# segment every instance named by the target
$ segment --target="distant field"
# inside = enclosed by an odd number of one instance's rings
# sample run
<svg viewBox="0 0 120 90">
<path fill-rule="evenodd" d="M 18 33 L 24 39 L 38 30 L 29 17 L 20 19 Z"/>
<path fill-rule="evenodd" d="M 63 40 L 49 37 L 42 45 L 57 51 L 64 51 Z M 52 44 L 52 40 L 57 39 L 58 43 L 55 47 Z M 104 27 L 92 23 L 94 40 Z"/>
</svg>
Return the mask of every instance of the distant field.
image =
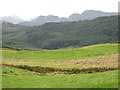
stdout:
<svg viewBox="0 0 120 90">
<path fill-rule="evenodd" d="M 118 44 L 97 44 L 99 45 L 94 45 L 81 48 L 68 49 L 50 50 L 31 51 L 23 50 L 24 51 L 8 50 L 9 49 L 2 50 L 3 60 L 3 87 L 17 87 L 15 88 L 22 87 L 31 87 L 35 88 L 35 87 L 39 88 L 41 87 L 48 88 L 46 87 L 50 88 L 57 87 L 55 88 L 63 87 L 63 88 L 67 87 L 84 88 L 84 87 L 89 88 L 112 88 L 117 87 L 118 75 L 117 69 L 118 67 Z M 86 73 L 84 72 L 88 73 L 90 74 L 84 74 Z M 110 71 L 113 70 L 115 71 Z M 79 73 L 82 72 L 81 74 Z"/>
<path fill-rule="evenodd" d="M 73 60 L 82 59 L 88 57 L 97 56 L 108 55 L 118 53 L 118 44 L 103 44 L 99 45 L 95 45 L 81 48 L 72 49 L 68 49 L 54 50 L 49 50 L 33 51 L 19 51 L 7 50 L 3 50 L 3 58 L 6 57 L 4 58 L 14 59 L 30 61 L 30 60 L 39 61 L 60 61 Z"/>
</svg>

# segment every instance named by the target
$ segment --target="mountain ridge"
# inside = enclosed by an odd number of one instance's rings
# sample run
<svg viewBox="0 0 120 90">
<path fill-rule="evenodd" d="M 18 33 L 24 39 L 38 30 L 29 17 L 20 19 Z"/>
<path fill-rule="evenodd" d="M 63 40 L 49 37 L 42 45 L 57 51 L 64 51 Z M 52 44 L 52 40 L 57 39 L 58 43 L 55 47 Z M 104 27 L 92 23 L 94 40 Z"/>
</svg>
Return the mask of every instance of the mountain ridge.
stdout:
<svg viewBox="0 0 120 90">
<path fill-rule="evenodd" d="M 0 21 L 5 21 L 10 23 L 17 24 L 24 21 L 23 19 L 17 16 L 13 15 L 12 16 L 8 16 L 0 17 Z"/>
<path fill-rule="evenodd" d="M 40 16 L 33 20 L 28 22 L 29 21 L 25 22 L 27 21 L 19 23 L 19 25 L 28 26 L 37 26 L 41 25 L 45 23 L 52 22 L 63 22 L 70 21 L 68 22 L 83 20 L 90 20 L 94 19 L 98 17 L 105 16 L 113 16 L 118 14 L 114 12 L 105 12 L 93 10 L 88 10 L 84 11 L 84 12 L 80 14 L 78 13 L 74 13 L 67 18 L 65 17 L 60 17 L 52 15 L 44 16 Z"/>
</svg>

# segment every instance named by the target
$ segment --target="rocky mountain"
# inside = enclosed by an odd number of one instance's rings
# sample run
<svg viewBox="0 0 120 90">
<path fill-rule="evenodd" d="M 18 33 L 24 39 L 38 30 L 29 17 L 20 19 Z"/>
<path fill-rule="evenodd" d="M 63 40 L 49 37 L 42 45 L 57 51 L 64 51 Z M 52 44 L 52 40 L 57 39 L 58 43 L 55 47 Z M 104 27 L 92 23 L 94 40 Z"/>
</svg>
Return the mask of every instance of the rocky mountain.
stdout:
<svg viewBox="0 0 120 90">
<path fill-rule="evenodd" d="M 62 22 L 67 21 L 67 18 L 64 17 L 60 18 L 57 16 L 49 15 L 47 16 L 40 16 L 37 18 L 31 21 L 27 21 L 19 23 L 19 25 L 28 26 L 32 26 L 37 25 L 35 26 L 40 25 L 41 25 L 45 23 L 52 22 Z"/>
<path fill-rule="evenodd" d="M 57 16 L 50 15 L 46 16 L 40 16 L 34 20 L 27 22 L 29 21 L 19 23 L 19 25 L 28 26 L 36 26 L 41 25 L 45 23 L 52 22 L 57 22 L 72 21 L 87 20 L 96 19 L 94 18 L 105 16 L 113 16 L 118 14 L 114 12 L 106 12 L 91 10 L 87 10 L 85 11 L 81 14 L 77 13 L 75 13 L 71 15 L 67 18 L 63 17 L 61 18 Z"/>
<path fill-rule="evenodd" d="M 68 21 L 72 21 L 85 20 L 90 20 L 94 19 L 98 17 L 107 16 L 113 16 L 118 14 L 114 12 L 107 12 L 109 13 L 100 11 L 91 10 L 87 10 L 85 11 L 81 14 L 77 13 L 75 13 L 69 16 Z"/>
<path fill-rule="evenodd" d="M 80 15 L 80 19 L 83 20 L 89 20 L 94 19 L 98 17 L 107 16 L 113 16 L 118 14 L 114 12 L 107 12 L 97 11 L 91 10 L 87 10 L 85 11 Z"/>
<path fill-rule="evenodd" d="M 5 21 L 10 23 L 17 24 L 24 21 L 24 20 L 17 16 L 6 16 L 4 17 L 0 17 L 0 20 Z"/>
</svg>

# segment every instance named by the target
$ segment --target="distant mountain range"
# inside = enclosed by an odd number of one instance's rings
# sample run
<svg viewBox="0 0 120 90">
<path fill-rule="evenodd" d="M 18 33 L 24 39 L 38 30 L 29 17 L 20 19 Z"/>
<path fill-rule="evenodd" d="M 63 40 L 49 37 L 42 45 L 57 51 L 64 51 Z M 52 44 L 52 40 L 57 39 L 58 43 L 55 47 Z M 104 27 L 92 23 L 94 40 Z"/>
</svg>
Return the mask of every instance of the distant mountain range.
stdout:
<svg viewBox="0 0 120 90">
<path fill-rule="evenodd" d="M 107 16 L 113 16 L 119 14 L 115 12 L 106 12 L 91 10 L 87 10 L 82 13 L 80 15 L 79 13 L 75 13 L 71 15 L 67 18 L 65 17 L 61 17 L 61 18 L 57 16 L 52 15 L 44 16 L 38 16 L 37 18 L 33 19 L 32 19 L 29 21 L 25 21 L 19 17 L 15 16 L 2 17 L 2 20 L 5 21 L 15 24 L 18 24 L 24 26 L 37 26 L 41 25 L 45 23 L 54 22 L 63 22 L 70 21 L 68 22 L 74 21 L 85 20 L 89 20 L 94 19 L 98 17 Z"/>
<path fill-rule="evenodd" d="M 73 21 L 84 20 L 89 20 L 94 19 L 98 17 L 107 16 L 113 16 L 118 14 L 114 12 L 105 12 L 92 10 L 87 10 L 85 11 L 81 14 L 75 13 L 77 14 L 72 14 L 68 19 L 69 21 Z"/>
<path fill-rule="evenodd" d="M 17 16 L 6 16 L 4 17 L 0 17 L 0 20 L 5 21 L 10 23 L 17 24 L 24 21 L 24 20 Z"/>
<path fill-rule="evenodd" d="M 33 20 L 29 22 L 23 22 L 19 23 L 19 25 L 32 26 L 37 25 L 41 25 L 45 23 L 52 22 L 59 22 L 72 21 L 85 20 L 89 20 L 94 19 L 98 17 L 105 16 L 113 16 L 118 14 L 114 12 L 108 12 L 110 13 L 104 12 L 91 10 L 87 10 L 85 11 L 81 14 L 76 13 L 71 15 L 67 18 L 63 17 L 61 18 L 57 16 L 50 15 L 48 16 L 40 16 L 34 20 Z"/>
</svg>

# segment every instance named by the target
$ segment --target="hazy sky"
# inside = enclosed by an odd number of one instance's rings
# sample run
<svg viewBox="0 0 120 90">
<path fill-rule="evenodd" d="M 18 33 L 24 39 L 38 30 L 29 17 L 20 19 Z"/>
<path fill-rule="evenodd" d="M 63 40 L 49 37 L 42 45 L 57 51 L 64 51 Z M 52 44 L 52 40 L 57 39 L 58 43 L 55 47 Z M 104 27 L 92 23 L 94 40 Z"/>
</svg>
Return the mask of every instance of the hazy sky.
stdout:
<svg viewBox="0 0 120 90">
<path fill-rule="evenodd" d="M 56 15 L 60 17 L 67 17 L 73 13 L 81 13 L 86 10 L 98 10 L 108 12 L 117 12 L 118 10 L 118 1 L 120 0 L 0 0 L 0 12 L 1 10 L 0 16 L 3 16 L 16 15 L 24 19 L 27 19 L 32 18 L 36 16 L 45 15 L 45 16 L 48 15 Z"/>
</svg>

